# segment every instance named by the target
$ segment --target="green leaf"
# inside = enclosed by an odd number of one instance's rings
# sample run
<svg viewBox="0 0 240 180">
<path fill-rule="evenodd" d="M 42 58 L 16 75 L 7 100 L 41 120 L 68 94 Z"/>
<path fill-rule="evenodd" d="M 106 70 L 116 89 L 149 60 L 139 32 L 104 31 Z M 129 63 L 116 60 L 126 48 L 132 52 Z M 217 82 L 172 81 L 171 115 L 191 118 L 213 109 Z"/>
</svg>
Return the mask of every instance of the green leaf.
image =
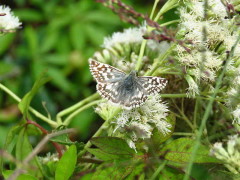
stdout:
<svg viewBox="0 0 240 180">
<path fill-rule="evenodd" d="M 176 167 L 176 169 L 165 166 L 163 170 L 161 171 L 159 176 L 159 180 L 176 180 L 183 179 L 184 176 L 184 172 L 180 170 L 179 171 Z"/>
<path fill-rule="evenodd" d="M 22 174 L 18 176 L 16 180 L 39 180 L 37 178 L 29 174 Z M 10 176 L 14 171 L 12 170 L 7 170 L 3 172 L 3 175 L 5 179 L 9 178 Z"/>
<path fill-rule="evenodd" d="M 106 153 L 118 155 L 122 155 L 126 156 L 131 157 L 135 154 L 135 151 L 129 147 L 125 140 L 119 138 L 111 137 L 95 137 L 97 138 L 93 138 L 90 140 L 92 144 L 96 146 L 102 150 L 102 151 Z"/>
<path fill-rule="evenodd" d="M 101 179 L 105 180 L 120 179 L 133 179 L 142 172 L 145 165 L 143 164 L 136 164 L 136 161 L 132 160 L 132 161 L 127 160 L 129 161 L 123 160 L 125 161 L 118 160 L 111 163 L 105 163 L 99 166 L 96 171 L 91 178 L 93 180 L 97 180 Z"/>
<path fill-rule="evenodd" d="M 34 84 L 31 90 L 31 91 L 26 94 L 18 105 L 18 106 L 20 110 L 23 114 L 26 119 L 28 111 L 28 110 L 33 97 L 35 96 L 35 95 L 38 91 L 40 87 L 50 80 L 49 78 L 45 76 L 45 73 L 42 73 L 42 74 L 39 78 Z"/>
<path fill-rule="evenodd" d="M 32 146 L 29 141 L 27 132 L 27 128 L 22 128 L 20 132 L 17 140 L 16 149 L 16 159 L 19 161 L 21 161 L 25 159 L 32 151 Z M 33 168 L 29 168 L 28 173 L 34 176 L 35 176 L 40 172 L 42 172 L 38 170 L 40 169 L 36 170 L 37 166 L 38 168 L 39 163 L 37 157 L 34 158 L 34 159 L 30 161 L 29 166 L 35 167 Z"/>
<path fill-rule="evenodd" d="M 72 142 L 69 138 L 69 135 L 68 134 L 65 134 L 51 138 L 51 141 L 56 142 L 60 144 L 67 145 L 71 145 L 76 144 L 76 142 Z"/>
<path fill-rule="evenodd" d="M 17 137 L 19 133 L 22 128 L 22 126 L 21 125 L 17 125 L 12 127 L 11 128 L 8 133 L 6 138 L 5 141 L 3 149 L 7 151 L 8 153 L 12 153 L 13 149 L 15 146 L 17 142 Z M 0 174 L 2 174 L 3 168 L 3 158 L 4 157 L 0 156 Z"/>
<path fill-rule="evenodd" d="M 57 164 L 56 172 L 55 177 L 56 180 L 66 180 L 70 178 L 74 171 L 77 160 L 77 150 L 75 145 L 73 145 L 69 147 L 69 148 L 64 154 Z"/>
<path fill-rule="evenodd" d="M 160 145 L 161 144 L 167 140 L 171 137 L 174 131 L 175 126 L 176 118 L 174 114 L 169 114 L 166 119 L 166 121 L 172 125 L 172 127 L 168 129 L 171 131 L 171 132 L 167 134 L 164 134 L 161 132 L 156 128 L 154 128 L 152 138 L 154 145 L 158 151 L 158 148 Z"/>
<path fill-rule="evenodd" d="M 105 152 L 100 149 L 96 148 L 87 148 L 88 153 L 89 152 L 98 158 L 104 161 L 109 161 L 117 159 L 121 159 L 121 158 L 123 159 L 124 157 L 120 155 L 110 154 Z"/>
<path fill-rule="evenodd" d="M 165 157 L 164 158 L 167 160 L 168 160 L 181 163 L 185 163 L 189 161 L 190 159 L 193 147 L 194 143 L 195 145 L 195 140 L 188 138 L 181 138 L 174 140 L 161 149 L 160 155 Z M 196 157 L 194 161 L 194 163 L 221 163 L 216 158 L 209 156 L 210 149 L 208 147 L 201 145 L 200 144 Z"/>
</svg>

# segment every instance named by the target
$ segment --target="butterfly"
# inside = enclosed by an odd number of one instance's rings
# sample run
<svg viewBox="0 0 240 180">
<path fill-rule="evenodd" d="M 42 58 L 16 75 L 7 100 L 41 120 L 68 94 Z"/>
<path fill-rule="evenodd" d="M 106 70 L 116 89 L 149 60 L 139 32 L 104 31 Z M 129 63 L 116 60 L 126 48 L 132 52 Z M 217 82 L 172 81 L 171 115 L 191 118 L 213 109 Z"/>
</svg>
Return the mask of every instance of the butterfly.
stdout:
<svg viewBox="0 0 240 180">
<path fill-rule="evenodd" d="M 144 103 L 147 99 L 149 95 L 152 95 L 160 92 L 167 84 L 167 80 L 163 78 L 158 77 L 146 76 L 137 76 L 137 72 L 133 70 L 130 74 L 126 74 L 126 73 L 114 67 L 107 64 L 102 63 L 90 58 L 89 60 L 90 70 L 93 76 L 97 83 L 97 90 L 100 95 L 104 98 L 110 101 L 115 104 L 122 105 L 125 109 L 129 110 L 138 107 Z"/>
</svg>

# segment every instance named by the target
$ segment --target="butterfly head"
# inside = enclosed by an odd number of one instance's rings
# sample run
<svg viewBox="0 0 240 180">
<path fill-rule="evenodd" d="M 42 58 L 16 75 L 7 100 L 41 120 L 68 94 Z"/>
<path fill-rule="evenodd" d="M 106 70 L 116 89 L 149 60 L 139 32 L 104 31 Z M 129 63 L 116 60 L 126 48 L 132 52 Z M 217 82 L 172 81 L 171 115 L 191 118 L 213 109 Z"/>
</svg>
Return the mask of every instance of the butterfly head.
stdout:
<svg viewBox="0 0 240 180">
<path fill-rule="evenodd" d="M 137 71 L 133 70 L 134 71 L 131 71 L 129 75 L 135 77 L 137 76 Z"/>
</svg>

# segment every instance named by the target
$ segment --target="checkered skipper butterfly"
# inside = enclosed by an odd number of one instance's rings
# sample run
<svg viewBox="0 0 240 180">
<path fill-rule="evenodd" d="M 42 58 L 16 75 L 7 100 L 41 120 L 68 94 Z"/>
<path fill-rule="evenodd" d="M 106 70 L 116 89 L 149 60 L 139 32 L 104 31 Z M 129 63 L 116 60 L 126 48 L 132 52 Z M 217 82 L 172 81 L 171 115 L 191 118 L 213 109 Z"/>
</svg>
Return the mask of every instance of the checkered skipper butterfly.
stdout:
<svg viewBox="0 0 240 180">
<path fill-rule="evenodd" d="M 138 77 L 135 70 L 130 73 L 131 74 L 126 74 L 126 73 L 114 67 L 107 64 L 101 63 L 90 58 L 89 62 L 90 66 L 90 70 L 93 76 L 97 82 L 97 90 L 102 97 L 109 100 L 113 103 L 122 105 L 124 108 L 129 110 L 133 108 L 138 107 L 147 100 L 148 96 L 153 94 L 158 93 L 166 86 L 167 80 L 163 78 L 157 77 L 148 76 Z"/>
</svg>

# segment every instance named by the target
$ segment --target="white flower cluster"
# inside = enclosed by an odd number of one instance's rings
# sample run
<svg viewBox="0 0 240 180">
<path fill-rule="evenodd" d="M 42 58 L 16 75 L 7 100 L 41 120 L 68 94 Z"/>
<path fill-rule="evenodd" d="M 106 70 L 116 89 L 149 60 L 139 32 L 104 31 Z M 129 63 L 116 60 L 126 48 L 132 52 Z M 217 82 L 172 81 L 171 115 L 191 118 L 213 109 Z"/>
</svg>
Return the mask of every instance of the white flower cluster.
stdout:
<svg viewBox="0 0 240 180">
<path fill-rule="evenodd" d="M 222 143 L 219 142 L 214 144 L 213 148 L 211 150 L 211 154 L 215 156 L 218 159 L 223 161 L 225 166 L 233 173 L 235 174 L 239 174 L 240 172 L 240 137 L 237 135 L 233 135 L 235 136 L 230 136 L 228 142 L 227 141 L 227 146 L 228 147 L 224 148 Z"/>
<path fill-rule="evenodd" d="M 39 159 L 43 164 L 47 164 L 49 162 L 54 162 L 59 161 L 59 158 L 57 154 L 56 153 L 52 154 L 50 153 L 51 152 L 47 153 L 45 157 L 39 157 Z"/>
<path fill-rule="evenodd" d="M 110 49 L 115 46 L 119 44 L 141 44 L 143 40 L 143 35 L 147 32 L 146 23 L 143 23 L 143 25 L 138 27 L 126 29 L 122 32 L 116 32 L 110 37 L 106 37 L 102 46 L 103 48 Z M 154 40 L 148 40 L 147 43 L 147 47 L 151 50 L 160 54 L 166 51 L 169 47 L 169 43 L 168 43 L 165 41 L 159 43 Z"/>
<path fill-rule="evenodd" d="M 222 68 L 222 63 L 226 58 L 226 51 L 230 51 L 235 42 L 239 34 L 239 30 L 234 29 L 235 17 L 229 18 L 226 5 L 220 0 L 214 0 L 208 1 L 207 17 L 204 17 L 205 10 L 204 5 L 205 1 L 199 0 L 193 0 L 183 7 L 179 9 L 181 21 L 180 26 L 179 35 L 184 36 L 184 40 L 189 40 L 193 43 L 187 48 L 190 48 L 190 53 L 185 50 L 182 46 L 178 45 L 177 49 L 178 59 L 182 65 L 186 66 L 187 73 L 193 77 L 197 81 L 202 80 L 206 82 L 214 82 L 217 75 L 218 70 Z M 240 45 L 237 45 L 234 55 L 236 57 L 240 55 Z M 188 94 L 195 95 L 197 90 L 190 87 L 188 90 Z M 206 39 L 203 38 L 206 34 Z M 206 33 L 204 35 L 204 28 Z"/>
<path fill-rule="evenodd" d="M 0 30 L 3 31 L 8 31 L 16 29 L 20 27 L 22 23 L 19 21 L 18 17 L 15 17 L 11 11 L 11 9 L 9 7 L 5 6 L 0 6 Z"/>
<path fill-rule="evenodd" d="M 165 135 L 171 132 L 170 128 L 173 126 L 170 123 L 166 121 L 166 118 L 168 114 L 168 108 L 166 104 L 162 102 L 160 96 L 158 95 L 153 95 L 155 96 L 150 96 L 146 102 L 141 106 L 132 110 L 124 110 L 120 113 L 116 119 L 116 127 L 114 131 L 115 132 L 119 132 L 122 134 L 123 132 L 127 134 L 129 146 L 135 149 L 135 142 L 140 139 L 150 138 L 152 134 L 153 128 L 157 128 L 159 132 Z"/>
</svg>

